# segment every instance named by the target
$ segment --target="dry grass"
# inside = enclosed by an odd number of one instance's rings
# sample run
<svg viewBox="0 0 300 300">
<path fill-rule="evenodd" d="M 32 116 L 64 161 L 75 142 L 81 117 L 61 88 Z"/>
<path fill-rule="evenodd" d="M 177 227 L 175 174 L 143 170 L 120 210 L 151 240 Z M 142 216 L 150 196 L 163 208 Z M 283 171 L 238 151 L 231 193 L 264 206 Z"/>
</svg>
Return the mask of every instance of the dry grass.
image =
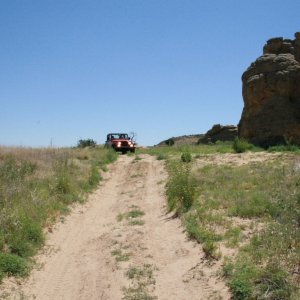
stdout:
<svg viewBox="0 0 300 300">
<path fill-rule="evenodd" d="M 18 270 L 28 270 L 28 260 L 44 242 L 43 228 L 50 225 L 59 215 L 68 212 L 68 206 L 77 201 L 84 202 L 87 194 L 101 181 L 100 169 L 104 169 L 106 164 L 114 161 L 117 157 L 116 153 L 104 148 L 87 148 L 81 149 L 73 148 L 39 148 L 8 147 L 0 146 L 0 252 L 1 256 L 0 267 L 0 278 L 6 275 L 26 275 Z"/>
</svg>

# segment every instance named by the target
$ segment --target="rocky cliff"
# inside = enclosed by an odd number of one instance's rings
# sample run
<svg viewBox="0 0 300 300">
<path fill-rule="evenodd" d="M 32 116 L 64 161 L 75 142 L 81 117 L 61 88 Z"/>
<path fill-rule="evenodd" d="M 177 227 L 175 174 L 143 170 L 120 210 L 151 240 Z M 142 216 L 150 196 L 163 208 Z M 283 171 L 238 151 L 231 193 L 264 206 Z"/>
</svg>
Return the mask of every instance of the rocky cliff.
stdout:
<svg viewBox="0 0 300 300">
<path fill-rule="evenodd" d="M 284 143 L 287 141 L 300 145 L 300 32 L 297 32 L 294 40 L 279 38 L 273 38 L 267 41 L 263 49 L 263 54 L 242 74 L 244 107 L 239 125 L 239 136 L 248 140 L 254 144 L 266 147 L 273 145 Z"/>
</svg>

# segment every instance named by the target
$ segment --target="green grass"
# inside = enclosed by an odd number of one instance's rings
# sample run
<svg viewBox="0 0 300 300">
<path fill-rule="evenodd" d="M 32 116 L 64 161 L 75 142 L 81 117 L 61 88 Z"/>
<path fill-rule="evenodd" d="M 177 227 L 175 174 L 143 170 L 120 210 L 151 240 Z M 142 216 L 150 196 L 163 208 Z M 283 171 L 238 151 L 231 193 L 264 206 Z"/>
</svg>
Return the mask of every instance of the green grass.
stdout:
<svg viewBox="0 0 300 300">
<path fill-rule="evenodd" d="M 234 299 L 300 299 L 298 284 L 300 277 L 299 271 L 300 251 L 300 172 L 295 166 L 297 155 L 294 161 L 283 156 L 279 157 L 275 160 L 236 165 L 222 165 L 210 164 L 196 168 L 197 159 L 188 164 L 181 161 L 181 156 L 183 152 L 188 150 L 192 158 L 203 157 L 215 153 L 253 151 L 264 151 L 239 140 L 239 144 L 235 150 L 232 143 L 226 144 L 184 147 L 159 147 L 148 150 L 154 156 L 163 155 L 167 157 L 166 165 L 170 177 L 166 185 L 167 205 L 168 209 L 182 218 L 188 236 L 198 241 L 202 246 L 207 259 L 221 259 L 220 245 L 235 249 L 237 254 L 236 258 L 225 264 L 224 271 L 226 278 Z M 279 151 L 297 151 L 296 147 L 272 148 Z"/>
<path fill-rule="evenodd" d="M 130 211 L 126 214 L 127 219 L 132 218 L 137 218 L 143 216 L 144 216 L 145 213 L 138 208 L 136 209 L 134 209 Z"/>
<path fill-rule="evenodd" d="M 150 264 L 145 264 L 141 266 L 130 266 L 125 274 L 127 278 L 131 280 L 131 286 L 127 288 L 123 288 L 124 296 L 122 299 L 131 300 L 141 300 L 139 299 L 149 300 L 158 299 L 149 292 L 149 287 L 155 285 L 155 280 L 153 274 L 154 267 Z"/>
<path fill-rule="evenodd" d="M 142 266 L 132 266 L 127 270 L 126 275 L 129 279 L 134 279 L 139 281 L 144 280 L 146 280 L 147 284 L 151 284 L 155 282 L 153 276 L 153 266 L 149 264 L 145 264 Z"/>
<path fill-rule="evenodd" d="M 182 162 L 173 160 L 168 162 L 167 168 L 170 175 L 169 180 L 166 186 L 166 192 L 169 211 L 175 211 L 178 215 L 188 211 L 191 207 L 196 197 L 196 187 L 194 178 L 191 175 L 191 170 L 190 165 L 186 164 Z"/>
<path fill-rule="evenodd" d="M 120 222 L 124 220 L 125 219 L 127 220 L 129 225 L 134 226 L 139 226 L 144 225 L 145 221 L 139 218 L 145 215 L 146 214 L 142 211 L 136 206 L 132 206 L 132 208 L 129 212 L 123 213 L 119 213 L 117 216 L 117 221 Z"/>
<path fill-rule="evenodd" d="M 236 153 L 241 153 L 245 152 L 254 148 L 255 147 L 246 140 L 241 138 L 235 138 L 232 145 L 233 149 Z"/>
<path fill-rule="evenodd" d="M 132 254 L 129 252 L 124 252 L 124 250 L 120 248 L 113 250 L 111 253 L 115 258 L 117 262 L 120 262 L 129 261 Z"/>
<path fill-rule="evenodd" d="M 10 276 L 12 275 L 19 276 L 24 276 L 28 274 L 29 270 L 28 264 L 26 260 L 16 255 L 7 253 L 0 253 L 0 272 L 2 275 L 2 277 L 6 274 Z"/>
<path fill-rule="evenodd" d="M 12 264 L 16 269 L 20 268 L 20 274 L 25 274 L 23 267 L 44 243 L 43 228 L 56 220 L 58 216 L 69 211 L 68 206 L 73 203 L 85 201 L 88 192 L 94 189 L 101 179 L 100 169 L 117 158 L 116 154 L 112 151 L 100 148 L 69 149 L 52 149 L 8 148 L 0 147 L 0 253 L 2 261 L 0 265 L 0 278 L 6 275 L 18 275 L 17 270 L 8 269 L 4 262 L 8 259 L 8 265 Z"/>
<path fill-rule="evenodd" d="M 152 296 L 148 291 L 147 292 L 143 286 L 139 286 L 135 287 L 123 288 L 124 295 L 123 300 L 154 300 L 158 298 L 154 296 Z"/>
<path fill-rule="evenodd" d="M 141 226 L 145 224 L 145 221 L 144 220 L 136 219 L 132 219 L 134 220 L 129 220 L 128 224 L 132 226 Z"/>
<path fill-rule="evenodd" d="M 283 145 L 273 146 L 269 147 L 268 150 L 270 152 L 291 152 L 298 153 L 299 155 L 300 151 L 300 150 L 299 146 L 291 144 L 286 144 L 288 145 Z"/>
<path fill-rule="evenodd" d="M 218 153 L 233 153 L 234 151 L 232 147 L 232 142 L 219 142 L 219 141 L 214 144 L 206 145 L 202 144 L 200 145 L 195 145 L 173 146 L 160 146 L 143 149 L 138 149 L 136 153 L 144 153 L 156 156 L 157 158 L 164 159 L 171 157 L 181 157 L 182 153 L 189 152 L 192 156 L 203 155 Z"/>
</svg>

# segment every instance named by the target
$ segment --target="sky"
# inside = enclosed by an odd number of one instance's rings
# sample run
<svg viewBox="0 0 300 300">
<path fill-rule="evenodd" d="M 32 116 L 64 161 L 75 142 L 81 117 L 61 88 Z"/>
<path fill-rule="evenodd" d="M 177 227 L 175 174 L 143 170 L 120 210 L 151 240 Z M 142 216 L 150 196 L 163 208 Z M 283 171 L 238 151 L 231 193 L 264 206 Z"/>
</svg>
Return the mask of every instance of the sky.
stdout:
<svg viewBox="0 0 300 300">
<path fill-rule="evenodd" d="M 280 36 L 294 40 L 294 33 L 300 30 L 300 0 L 294 0 L 149 0 L 0 0 L 0 145 L 32 147 L 65 146 L 75 146 L 79 139 L 91 138 L 100 144 L 105 142 L 106 134 L 110 132 L 135 132 L 138 145 L 150 146 L 170 137 L 184 135 L 204 133 L 215 124 L 238 124 L 243 108 L 241 75 L 253 61 L 262 54 L 263 46 L 269 38 Z"/>
</svg>

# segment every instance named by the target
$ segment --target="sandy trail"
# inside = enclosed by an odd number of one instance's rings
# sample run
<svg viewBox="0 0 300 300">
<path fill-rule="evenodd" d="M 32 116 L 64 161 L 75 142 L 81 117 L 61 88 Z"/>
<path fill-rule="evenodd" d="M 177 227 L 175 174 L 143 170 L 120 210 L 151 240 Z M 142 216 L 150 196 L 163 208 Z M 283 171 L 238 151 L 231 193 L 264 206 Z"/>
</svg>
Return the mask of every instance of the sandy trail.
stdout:
<svg viewBox="0 0 300 300">
<path fill-rule="evenodd" d="M 205 259 L 200 245 L 188 240 L 179 219 L 174 219 L 165 212 L 164 186 L 166 179 L 164 163 L 148 155 L 139 156 L 143 159 L 122 155 L 117 162 L 111 165 L 101 185 L 96 192 L 92 194 L 87 204 L 75 208 L 72 213 L 54 228 L 53 232 L 48 234 L 46 246 L 37 259 L 38 265 L 27 280 L 17 284 L 11 279 L 7 280 L 0 291 L 0 298 L 11 299 L 40 299 L 44 300 L 73 299 L 158 299 L 163 300 L 176 299 L 180 300 L 209 299 L 229 299 L 230 295 L 224 283 L 217 273 L 220 266 L 215 263 L 209 264 Z M 128 212 L 139 211 L 145 214 L 131 219 Z"/>
</svg>

